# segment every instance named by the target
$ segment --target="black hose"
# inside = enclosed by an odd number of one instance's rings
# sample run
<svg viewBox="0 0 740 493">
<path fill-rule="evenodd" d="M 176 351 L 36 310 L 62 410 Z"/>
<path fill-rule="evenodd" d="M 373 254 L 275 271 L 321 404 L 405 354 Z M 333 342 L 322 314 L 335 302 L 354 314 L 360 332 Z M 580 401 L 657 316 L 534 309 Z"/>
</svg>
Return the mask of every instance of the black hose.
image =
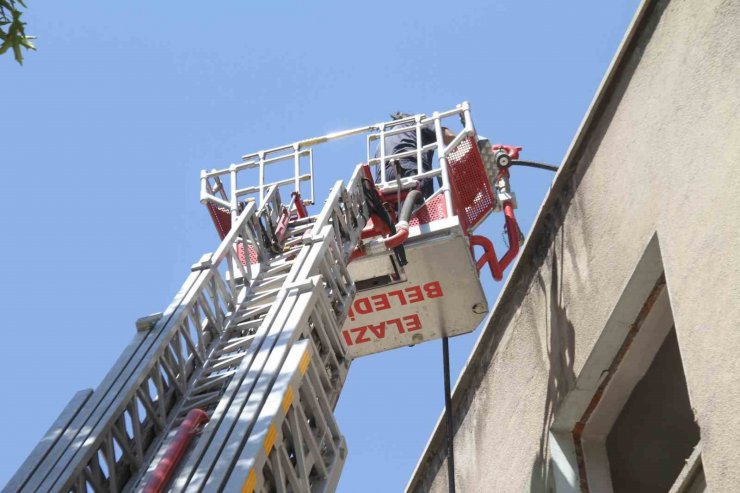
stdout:
<svg viewBox="0 0 740 493">
<path fill-rule="evenodd" d="M 529 161 L 514 160 L 510 162 L 510 166 L 522 166 L 535 168 L 557 172 L 559 168 L 556 166 L 546 164 L 537 162 Z"/>
<path fill-rule="evenodd" d="M 391 236 L 397 234 L 396 226 L 393 222 L 387 210 L 386 210 L 374 184 L 370 180 L 363 178 L 362 180 L 366 202 L 370 213 L 375 215 L 383 222 L 387 225 Z M 408 265 L 404 247 L 400 245 L 394 248 L 394 252 L 400 266 Z"/>
<path fill-rule="evenodd" d="M 446 335 L 442 340 L 443 344 L 443 367 L 444 379 L 445 401 L 445 416 L 446 428 L 448 479 L 448 493 L 456 493 L 455 478 L 454 451 L 453 442 L 454 444 L 454 423 L 452 406 L 451 402 L 449 353 L 448 338 Z"/>
<path fill-rule="evenodd" d="M 362 179 L 365 197 L 368 208 L 371 213 L 377 215 L 388 227 L 392 235 L 396 233 L 395 225 L 391 220 L 390 216 L 384 207 L 382 201 L 378 195 L 377 191 L 374 184 L 370 180 Z"/>
<path fill-rule="evenodd" d="M 398 221 L 407 223 L 411 220 L 411 216 L 414 210 L 414 205 L 418 202 L 422 202 L 422 192 L 419 190 L 411 190 L 407 195 L 400 210 Z"/>
</svg>

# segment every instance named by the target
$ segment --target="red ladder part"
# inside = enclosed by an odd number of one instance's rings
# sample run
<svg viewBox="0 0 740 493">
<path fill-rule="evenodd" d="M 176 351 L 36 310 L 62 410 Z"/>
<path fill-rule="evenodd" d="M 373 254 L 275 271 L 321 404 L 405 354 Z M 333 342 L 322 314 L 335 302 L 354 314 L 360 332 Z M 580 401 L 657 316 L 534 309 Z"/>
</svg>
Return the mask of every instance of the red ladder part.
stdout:
<svg viewBox="0 0 740 493">
<path fill-rule="evenodd" d="M 161 493 L 167 484 L 193 438 L 202 424 L 206 423 L 209 419 L 208 414 L 200 409 L 192 409 L 187 415 L 185 420 L 180 425 L 172 442 L 169 446 L 164 456 L 158 464 L 143 489 L 143 493 Z"/>
</svg>

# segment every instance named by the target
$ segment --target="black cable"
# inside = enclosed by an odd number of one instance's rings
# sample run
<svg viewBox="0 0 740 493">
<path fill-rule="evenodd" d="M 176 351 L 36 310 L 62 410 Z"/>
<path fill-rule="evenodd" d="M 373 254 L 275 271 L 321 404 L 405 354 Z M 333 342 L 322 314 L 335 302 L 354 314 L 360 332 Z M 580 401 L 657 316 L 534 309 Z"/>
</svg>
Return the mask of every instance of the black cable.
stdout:
<svg viewBox="0 0 740 493">
<path fill-rule="evenodd" d="M 512 160 L 509 166 L 520 166 L 529 167 L 551 171 L 556 172 L 560 169 L 556 166 L 550 165 L 548 164 L 531 161 L 516 160 Z"/>
<path fill-rule="evenodd" d="M 450 374 L 449 355 L 448 336 L 442 337 L 443 355 L 444 388 L 445 394 L 445 416 L 446 430 L 447 452 L 448 492 L 451 493 L 456 493 L 455 480 L 454 449 L 453 445 L 454 441 L 454 435 L 451 396 Z"/>
<path fill-rule="evenodd" d="M 365 197 L 370 212 L 375 214 L 388 226 L 392 233 L 395 233 L 395 227 L 387 211 L 386 211 L 374 185 L 370 180 L 363 178 L 362 180 Z"/>
<path fill-rule="evenodd" d="M 395 235 L 397 231 L 395 225 L 391 219 L 390 215 L 384 206 L 374 185 L 370 180 L 363 178 L 362 181 L 365 198 L 370 213 L 375 215 L 389 227 L 390 235 Z M 404 266 L 408 263 L 403 245 L 399 245 L 393 249 L 400 266 Z"/>
</svg>

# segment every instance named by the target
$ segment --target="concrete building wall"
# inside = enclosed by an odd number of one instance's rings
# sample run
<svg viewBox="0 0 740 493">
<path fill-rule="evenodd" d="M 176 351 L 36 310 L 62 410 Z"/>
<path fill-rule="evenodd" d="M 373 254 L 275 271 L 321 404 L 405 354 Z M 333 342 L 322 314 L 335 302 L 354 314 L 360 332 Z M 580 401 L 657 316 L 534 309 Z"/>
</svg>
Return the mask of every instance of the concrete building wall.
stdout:
<svg viewBox="0 0 740 493">
<path fill-rule="evenodd" d="M 656 283 L 664 282 L 675 328 L 691 404 L 700 430 L 702 463 L 709 491 L 737 491 L 740 478 L 737 447 L 740 437 L 740 5 L 736 0 L 648 0 L 641 6 L 546 199 L 521 256 L 454 391 L 456 480 L 458 492 L 508 492 L 565 490 L 554 456 L 567 455 L 569 435 L 557 445 L 550 432 L 558 418 L 568 423 L 569 408 L 582 412 L 631 327 L 635 327 Z M 409 491 L 447 492 L 444 427 L 438 424 L 408 486 Z M 577 492 L 581 487 L 571 479 L 570 489 Z"/>
</svg>

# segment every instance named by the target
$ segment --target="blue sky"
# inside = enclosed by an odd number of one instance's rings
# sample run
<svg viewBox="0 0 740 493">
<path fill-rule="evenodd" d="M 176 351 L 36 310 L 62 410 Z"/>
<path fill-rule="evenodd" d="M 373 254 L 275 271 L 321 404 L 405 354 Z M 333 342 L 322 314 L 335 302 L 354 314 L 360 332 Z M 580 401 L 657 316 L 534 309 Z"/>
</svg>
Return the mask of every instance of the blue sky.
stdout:
<svg viewBox="0 0 740 493">
<path fill-rule="evenodd" d="M 219 242 L 205 210 L 198 202 L 199 169 L 226 166 L 243 154 L 332 131 L 382 121 L 392 111 L 425 112 L 447 109 L 464 100 L 471 101 L 476 128 L 493 140 L 524 146 L 524 157 L 559 165 L 639 2 L 572 1 L 422 2 L 218 2 L 59 2 L 29 1 L 27 33 L 37 35 L 38 52 L 28 54 L 21 68 L 8 56 L 0 57 L 0 163 L 2 191 L 0 195 L 2 343 L 0 347 L 0 383 L 4 396 L 0 410 L 0 486 L 6 482 L 77 390 L 96 386 L 134 333 L 134 320 L 165 308 L 200 254 L 214 250 Z M 350 450 L 339 490 L 345 492 L 400 491 L 406 483 L 443 407 L 441 343 L 436 341 L 355 361 L 336 412 Z M 522 228 L 527 232 L 552 179 L 552 173 L 517 168 L 513 177 Z M 336 179 L 347 179 L 358 160 L 355 155 L 316 162 L 318 204 Z M 456 378 L 480 331 L 451 340 L 452 367 Z M 501 243 L 502 217 L 493 215 L 480 231 Z M 492 306 L 500 287 L 484 272 L 483 281 Z"/>
</svg>

